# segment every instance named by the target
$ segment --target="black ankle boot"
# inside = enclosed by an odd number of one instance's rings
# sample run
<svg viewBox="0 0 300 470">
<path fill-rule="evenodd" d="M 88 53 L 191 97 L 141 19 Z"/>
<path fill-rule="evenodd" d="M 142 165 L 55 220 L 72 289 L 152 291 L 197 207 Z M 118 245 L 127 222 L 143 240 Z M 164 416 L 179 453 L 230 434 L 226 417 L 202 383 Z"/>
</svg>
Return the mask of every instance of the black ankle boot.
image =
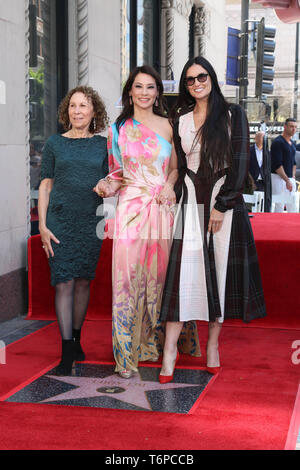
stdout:
<svg viewBox="0 0 300 470">
<path fill-rule="evenodd" d="M 61 361 L 58 366 L 57 366 L 55 371 L 57 376 L 58 375 L 63 375 L 61 376 L 69 375 L 71 374 L 73 362 L 75 358 L 74 357 L 74 341 L 73 339 L 71 340 L 62 340 L 62 356 Z"/>
<path fill-rule="evenodd" d="M 73 334 L 72 334 L 74 342 L 74 359 L 77 361 L 84 361 L 85 359 L 85 355 L 83 351 L 80 343 L 81 329 L 78 330 L 74 329 L 73 330 Z"/>
</svg>

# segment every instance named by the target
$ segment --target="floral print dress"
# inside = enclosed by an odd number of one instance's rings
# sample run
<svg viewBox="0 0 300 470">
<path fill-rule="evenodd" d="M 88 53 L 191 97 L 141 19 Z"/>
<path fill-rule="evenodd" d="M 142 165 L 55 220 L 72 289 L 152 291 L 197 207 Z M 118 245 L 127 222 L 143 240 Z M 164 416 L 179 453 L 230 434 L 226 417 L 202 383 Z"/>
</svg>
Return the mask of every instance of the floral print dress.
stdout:
<svg viewBox="0 0 300 470">
<path fill-rule="evenodd" d="M 113 328 L 113 349 L 116 362 L 116 372 L 125 369 L 137 370 L 138 361 L 155 360 L 161 352 L 164 335 L 162 326 L 159 322 L 159 311 L 169 256 L 174 218 L 173 213 L 168 206 L 157 204 L 156 199 L 163 187 L 168 175 L 168 167 L 172 148 L 171 143 L 153 131 L 134 119 L 129 119 L 117 129 L 116 124 L 110 127 L 108 139 L 109 177 L 115 180 L 122 180 L 122 185 L 119 191 L 115 220 L 113 251 L 113 310 L 112 314 Z M 183 343 L 189 343 L 188 349 L 191 350 L 191 340 L 194 345 L 194 352 L 199 354 L 197 346 L 197 330 L 193 324 L 183 331 Z"/>
</svg>

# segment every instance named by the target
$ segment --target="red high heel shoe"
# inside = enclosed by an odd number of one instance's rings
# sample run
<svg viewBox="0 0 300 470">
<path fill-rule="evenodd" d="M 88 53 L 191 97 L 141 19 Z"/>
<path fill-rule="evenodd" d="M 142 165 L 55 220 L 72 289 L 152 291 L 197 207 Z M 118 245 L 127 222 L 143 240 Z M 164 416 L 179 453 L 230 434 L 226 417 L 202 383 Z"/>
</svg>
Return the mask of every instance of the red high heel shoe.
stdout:
<svg viewBox="0 0 300 470">
<path fill-rule="evenodd" d="M 206 371 L 213 375 L 217 374 L 220 371 L 221 367 L 222 366 L 219 366 L 215 367 L 206 367 Z"/>
<path fill-rule="evenodd" d="M 213 366 L 215 367 L 206 366 L 206 371 L 213 375 L 215 375 L 220 371 L 221 367 L 222 366 Z M 219 361 L 219 350 L 218 352 L 218 363 Z M 206 348 L 206 352 L 207 354 L 208 345 Z"/>
<path fill-rule="evenodd" d="M 161 384 L 165 384 L 171 382 L 173 380 L 175 367 L 176 367 L 176 363 L 178 362 L 180 356 L 178 350 L 177 352 L 176 358 L 175 360 L 173 374 L 171 375 L 165 375 L 159 374 L 159 381 Z"/>
</svg>

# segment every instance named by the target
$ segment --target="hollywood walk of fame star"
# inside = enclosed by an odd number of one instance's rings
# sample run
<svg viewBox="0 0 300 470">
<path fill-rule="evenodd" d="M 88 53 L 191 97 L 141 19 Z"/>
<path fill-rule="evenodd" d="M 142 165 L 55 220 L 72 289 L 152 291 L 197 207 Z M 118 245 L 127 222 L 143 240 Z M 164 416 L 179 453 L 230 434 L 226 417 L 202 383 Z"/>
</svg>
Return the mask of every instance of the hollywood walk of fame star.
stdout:
<svg viewBox="0 0 300 470">
<path fill-rule="evenodd" d="M 148 410 L 152 410 L 145 392 L 155 390 L 166 390 L 190 387 L 197 387 L 198 385 L 194 384 L 170 383 L 161 385 L 156 381 L 143 381 L 138 373 L 128 379 L 122 379 L 119 375 L 115 374 L 103 378 L 77 377 L 68 376 L 64 377 L 47 375 L 49 377 L 77 387 L 74 389 L 41 401 L 38 403 L 44 403 L 65 400 L 70 400 L 112 395 L 117 400 L 137 406 Z"/>
</svg>

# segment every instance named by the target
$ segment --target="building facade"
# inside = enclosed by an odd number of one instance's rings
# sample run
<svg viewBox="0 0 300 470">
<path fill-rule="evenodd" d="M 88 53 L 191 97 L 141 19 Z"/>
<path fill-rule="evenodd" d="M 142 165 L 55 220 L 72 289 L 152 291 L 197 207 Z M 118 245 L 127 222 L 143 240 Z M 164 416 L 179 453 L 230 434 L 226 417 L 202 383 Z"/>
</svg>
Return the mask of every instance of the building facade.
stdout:
<svg viewBox="0 0 300 470">
<path fill-rule="evenodd" d="M 29 237 L 37 232 L 37 212 L 36 207 L 42 148 L 49 135 L 60 131 L 57 122 L 57 106 L 68 90 L 80 84 L 89 85 L 96 89 L 104 100 L 112 123 L 120 112 L 120 100 L 122 85 L 132 67 L 144 63 L 152 65 L 159 71 L 163 79 L 171 82 L 171 91 L 174 91 L 184 64 L 190 57 L 203 54 L 214 64 L 221 82 L 225 80 L 226 52 L 225 0 L 12 0 L 8 2 L 0 0 L 0 215 L 0 322 L 27 312 L 27 242 Z"/>
<path fill-rule="evenodd" d="M 249 84 L 248 89 L 249 104 L 248 105 L 248 117 L 250 121 L 257 122 L 262 120 L 274 123 L 281 123 L 287 118 L 292 116 L 298 119 L 299 115 L 299 98 L 298 81 L 295 77 L 295 66 L 297 59 L 296 49 L 297 31 L 297 25 L 284 23 L 279 19 L 273 8 L 262 8 L 261 4 L 249 2 L 249 50 L 248 73 Z M 274 88 L 272 95 L 266 96 L 267 107 L 262 103 L 258 103 L 255 97 L 255 86 L 256 64 L 254 55 L 251 49 L 251 32 L 255 21 L 258 22 L 265 17 L 265 24 L 276 28 L 275 43 Z M 241 29 L 241 0 L 226 0 L 226 25 L 237 29 Z M 234 100 L 236 93 L 235 87 L 229 86 L 225 86 L 223 92 L 229 99 Z"/>
</svg>

